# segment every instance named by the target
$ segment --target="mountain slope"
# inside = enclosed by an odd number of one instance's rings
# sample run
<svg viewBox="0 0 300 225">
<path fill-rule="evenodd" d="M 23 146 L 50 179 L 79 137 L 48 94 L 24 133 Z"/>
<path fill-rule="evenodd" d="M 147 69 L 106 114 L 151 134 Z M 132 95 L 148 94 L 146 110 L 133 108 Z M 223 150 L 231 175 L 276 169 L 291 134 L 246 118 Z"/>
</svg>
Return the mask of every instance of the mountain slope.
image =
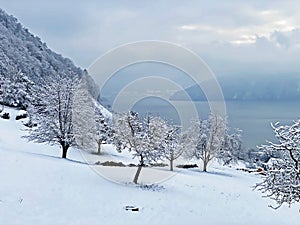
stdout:
<svg viewBox="0 0 300 225">
<path fill-rule="evenodd" d="M 36 83 L 38 83 L 43 79 L 47 79 L 47 77 L 57 74 L 65 74 L 69 76 L 80 75 L 82 74 L 82 70 L 74 65 L 71 60 L 65 58 L 49 49 L 46 44 L 41 41 L 39 37 L 35 36 L 22 26 L 15 17 L 9 15 L 0 8 L 0 73 L 5 75 L 11 68 L 15 68 L 25 74 L 31 80 Z"/>
</svg>

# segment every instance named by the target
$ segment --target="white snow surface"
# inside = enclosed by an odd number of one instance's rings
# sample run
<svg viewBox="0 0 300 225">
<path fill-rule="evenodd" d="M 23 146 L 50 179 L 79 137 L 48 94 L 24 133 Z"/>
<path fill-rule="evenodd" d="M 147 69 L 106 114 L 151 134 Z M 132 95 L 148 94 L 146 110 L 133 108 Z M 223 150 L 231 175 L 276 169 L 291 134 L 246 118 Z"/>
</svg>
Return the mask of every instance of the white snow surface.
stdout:
<svg viewBox="0 0 300 225">
<path fill-rule="evenodd" d="M 25 225 L 40 224 L 59 225 L 63 224 L 82 225 L 92 225 L 96 224 L 109 225 L 127 224 L 132 225 L 197 225 L 201 224 L 210 225 L 233 225 L 237 224 L 252 225 L 298 225 L 300 220 L 299 204 L 291 207 L 283 206 L 276 211 L 267 206 L 273 203 L 270 199 L 263 198 L 261 193 L 257 191 L 252 191 L 252 186 L 261 180 L 259 175 L 245 173 L 232 168 L 220 166 L 216 164 L 210 165 L 208 173 L 204 173 L 197 169 L 176 169 L 177 173 L 169 172 L 167 167 L 163 168 L 143 168 L 141 177 L 141 181 L 146 183 L 151 180 L 151 176 L 168 175 L 169 179 L 157 183 L 158 190 L 142 189 L 130 183 L 136 168 L 122 167 L 107 167 L 96 165 L 91 165 L 93 161 L 106 161 L 109 155 L 113 150 L 111 146 L 104 146 L 104 156 L 89 155 L 89 165 L 84 159 L 82 154 L 77 149 L 70 149 L 68 153 L 68 159 L 60 159 L 60 148 L 41 144 L 29 143 L 20 137 L 25 133 L 22 121 L 15 121 L 15 115 L 20 112 L 6 108 L 4 109 L 12 114 L 10 120 L 0 119 L 0 225 Z M 104 178 L 95 172 L 95 168 L 101 168 L 119 182 L 112 182 Z M 119 155 L 115 152 L 114 161 L 133 162 L 128 154 Z M 132 206 L 140 208 L 138 212 L 126 211 L 125 206 Z"/>
<path fill-rule="evenodd" d="M 112 113 L 103 106 L 97 101 L 94 102 L 95 106 L 95 107 L 99 108 L 102 113 L 104 116 L 105 117 L 111 119 L 112 117 Z"/>
</svg>

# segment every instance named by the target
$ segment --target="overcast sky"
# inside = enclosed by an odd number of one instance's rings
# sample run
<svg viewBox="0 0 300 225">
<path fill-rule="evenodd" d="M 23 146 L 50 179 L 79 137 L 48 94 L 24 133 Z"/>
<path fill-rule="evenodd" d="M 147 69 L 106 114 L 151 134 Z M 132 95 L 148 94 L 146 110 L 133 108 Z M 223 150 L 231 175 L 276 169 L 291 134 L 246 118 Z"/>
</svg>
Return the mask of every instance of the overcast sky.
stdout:
<svg viewBox="0 0 300 225">
<path fill-rule="evenodd" d="M 173 42 L 184 46 L 194 51 L 202 57 L 217 75 L 238 74 L 276 74 L 280 73 L 284 74 L 300 72 L 300 1 L 267 0 L 263 1 L 259 0 L 243 1 L 239 0 L 225 1 L 216 0 L 208 1 L 197 0 L 193 1 L 172 0 L 168 1 L 112 1 L 90 0 L 86 1 L 68 0 L 0 0 L 0 5 L 4 10 L 18 18 L 21 23 L 33 33 L 41 38 L 50 48 L 63 55 L 70 58 L 80 67 L 87 68 L 97 58 L 112 48 L 128 42 L 153 39 Z"/>
</svg>

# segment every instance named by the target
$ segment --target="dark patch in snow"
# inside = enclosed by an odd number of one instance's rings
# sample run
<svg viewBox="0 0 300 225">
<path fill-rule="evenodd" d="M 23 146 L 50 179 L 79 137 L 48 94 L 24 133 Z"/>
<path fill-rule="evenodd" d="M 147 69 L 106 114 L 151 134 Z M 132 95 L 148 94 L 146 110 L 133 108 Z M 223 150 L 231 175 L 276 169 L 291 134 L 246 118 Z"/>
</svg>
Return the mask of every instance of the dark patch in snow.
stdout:
<svg viewBox="0 0 300 225">
<path fill-rule="evenodd" d="M 192 168 L 196 168 L 199 166 L 196 164 L 186 164 L 182 165 L 178 165 L 175 167 L 179 168 L 183 168 L 185 169 Z"/>
<path fill-rule="evenodd" d="M 151 163 L 150 166 L 153 167 L 167 167 L 168 165 L 169 164 L 161 163 Z"/>
<path fill-rule="evenodd" d="M 28 114 L 26 113 L 18 115 L 14 118 L 17 120 L 24 119 L 28 117 Z"/>
<path fill-rule="evenodd" d="M 121 167 L 125 167 L 126 165 L 121 162 L 107 161 L 102 163 L 99 161 L 94 164 L 105 166 Z"/>
<path fill-rule="evenodd" d="M 125 206 L 125 210 L 127 211 L 131 211 L 136 212 L 140 211 L 138 207 L 134 206 Z"/>
<path fill-rule="evenodd" d="M 142 190 L 157 191 L 164 191 L 165 189 L 165 187 L 161 185 L 155 184 L 148 184 L 150 185 L 146 184 L 142 184 L 138 186 L 136 187 L 138 187 L 142 189 Z"/>
<path fill-rule="evenodd" d="M 126 166 L 130 167 L 137 167 L 137 165 L 132 163 L 131 163 Z"/>
<path fill-rule="evenodd" d="M 9 120 L 10 118 L 10 117 L 9 113 L 3 113 L 1 116 L 1 118 Z"/>
</svg>

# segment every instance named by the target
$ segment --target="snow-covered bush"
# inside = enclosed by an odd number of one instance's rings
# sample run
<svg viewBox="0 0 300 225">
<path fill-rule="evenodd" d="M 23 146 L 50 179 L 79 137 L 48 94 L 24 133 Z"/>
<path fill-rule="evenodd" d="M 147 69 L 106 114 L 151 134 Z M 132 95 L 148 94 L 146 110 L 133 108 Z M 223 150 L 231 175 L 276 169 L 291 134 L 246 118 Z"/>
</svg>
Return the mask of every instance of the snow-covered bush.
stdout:
<svg viewBox="0 0 300 225">
<path fill-rule="evenodd" d="M 300 119 L 296 121 L 294 121 L 292 125 L 280 125 L 279 123 L 271 124 L 278 142 L 275 143 L 269 141 L 267 145 L 262 145 L 260 148 L 261 150 L 269 152 L 278 152 L 281 154 L 281 158 L 273 159 L 269 169 L 266 171 L 266 175 L 261 183 L 256 184 L 255 188 L 263 192 L 265 196 L 270 198 L 276 202 L 278 206 L 274 208 L 279 208 L 282 204 L 286 204 L 290 205 L 297 202 L 300 202 Z"/>
</svg>

